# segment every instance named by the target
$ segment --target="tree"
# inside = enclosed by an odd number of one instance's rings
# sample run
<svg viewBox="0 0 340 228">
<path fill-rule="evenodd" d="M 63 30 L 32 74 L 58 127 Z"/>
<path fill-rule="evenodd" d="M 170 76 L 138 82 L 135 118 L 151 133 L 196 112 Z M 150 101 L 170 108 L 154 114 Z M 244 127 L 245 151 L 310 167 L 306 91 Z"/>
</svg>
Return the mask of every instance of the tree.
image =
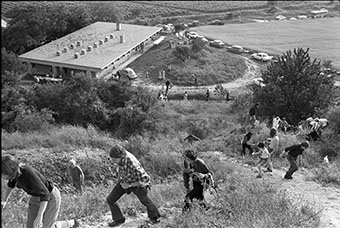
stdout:
<svg viewBox="0 0 340 228">
<path fill-rule="evenodd" d="M 25 71 L 26 69 L 26 68 L 19 60 L 16 54 L 12 52 L 7 51 L 5 48 L 2 48 L 1 51 L 1 56 L 2 60 L 1 65 L 1 72 L 3 76 L 7 70 L 7 72 L 10 72 L 21 73 Z"/>
<path fill-rule="evenodd" d="M 280 57 L 277 62 L 272 62 L 262 74 L 263 82 L 266 85 L 262 87 L 254 84 L 250 86 L 254 93 L 254 102 L 261 102 L 261 107 L 260 114 L 271 117 L 275 115 L 284 116 L 291 124 L 297 124 L 300 120 L 315 114 L 320 114 L 320 111 L 326 110 L 332 103 L 334 99 L 334 78 L 322 76 L 321 71 L 321 62 L 315 59 L 312 61 L 308 53 L 309 49 L 306 50 L 299 48 L 292 51 L 288 51 Z"/>
<path fill-rule="evenodd" d="M 65 6 L 63 5 L 31 5 L 9 11 L 7 16 L 11 18 L 8 27 L 3 30 L 2 39 L 2 47 L 4 47 L 8 50 L 20 54 L 29 51 L 42 45 L 43 44 L 59 38 L 88 25 L 92 22 L 92 18 L 87 9 L 82 6 L 70 5 Z"/>
<path fill-rule="evenodd" d="M 175 53 L 173 54 L 183 62 L 185 62 L 186 59 L 189 58 L 190 55 L 189 54 L 191 49 L 187 46 L 176 46 L 176 48 L 173 53 Z"/>
<path fill-rule="evenodd" d="M 202 51 L 205 46 L 205 44 L 201 38 L 194 38 L 192 44 L 191 50 L 195 53 Z"/>
</svg>

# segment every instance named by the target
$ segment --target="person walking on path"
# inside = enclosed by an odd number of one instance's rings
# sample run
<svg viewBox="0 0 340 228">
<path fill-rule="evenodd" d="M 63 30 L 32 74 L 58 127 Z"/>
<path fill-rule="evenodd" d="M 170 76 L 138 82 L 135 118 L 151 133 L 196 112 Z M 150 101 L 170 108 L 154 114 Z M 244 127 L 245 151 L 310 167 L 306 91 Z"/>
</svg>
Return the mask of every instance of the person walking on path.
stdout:
<svg viewBox="0 0 340 228">
<path fill-rule="evenodd" d="M 83 190 L 84 182 L 84 174 L 82 170 L 79 165 L 77 165 L 75 160 L 73 159 L 72 158 L 69 162 L 69 168 L 68 166 L 70 176 L 74 187 L 82 194 Z"/>
<path fill-rule="evenodd" d="M 188 101 L 188 96 L 187 91 L 185 91 L 184 96 L 184 101 Z"/>
<path fill-rule="evenodd" d="M 241 155 L 244 156 L 246 155 L 246 148 L 250 151 L 249 154 L 252 154 L 253 153 L 253 149 L 252 148 L 253 144 L 249 143 L 250 140 L 253 134 L 253 133 L 249 131 L 249 132 L 246 133 L 243 137 L 241 141 L 242 148 Z"/>
<path fill-rule="evenodd" d="M 286 155 L 287 153 L 287 160 L 289 161 L 290 165 L 289 169 L 288 170 L 284 176 L 285 179 L 293 179 L 292 174 L 298 170 L 297 159 L 297 158 L 300 154 L 302 157 L 303 152 L 309 147 L 309 142 L 307 141 L 305 141 L 300 144 L 296 144 L 286 148 L 285 149 L 283 153 L 281 153 L 280 157 L 282 157 Z"/>
<path fill-rule="evenodd" d="M 210 94 L 209 89 L 207 89 L 206 94 L 206 101 L 209 101 Z"/>
<path fill-rule="evenodd" d="M 244 128 L 245 127 L 250 123 L 252 127 L 253 128 L 254 128 L 256 119 L 256 114 L 258 107 L 259 109 L 260 103 L 256 103 L 255 105 L 250 108 L 248 114 L 247 112 L 246 120 L 244 124 Z"/>
<path fill-rule="evenodd" d="M 183 174 L 184 186 L 186 188 L 187 192 L 184 203 L 183 212 L 185 212 L 191 209 L 191 204 L 194 198 L 200 201 L 200 205 L 205 208 L 208 209 L 208 208 L 204 201 L 204 184 L 205 179 L 211 177 L 211 173 L 202 159 L 198 158 L 196 154 L 193 150 L 189 149 L 184 152 L 184 170 Z M 189 183 L 191 177 L 192 178 L 193 188 L 191 191 Z"/>
<path fill-rule="evenodd" d="M 165 96 L 169 96 L 168 95 L 169 90 L 173 87 L 173 85 L 170 80 L 167 80 L 165 83 L 166 87 L 165 94 Z"/>
<path fill-rule="evenodd" d="M 50 228 L 54 227 L 63 228 L 72 228 L 79 227 L 79 223 L 76 219 L 64 221 L 56 221 L 60 209 L 61 201 L 60 190 L 55 186 L 53 182 L 44 176 L 34 168 L 21 162 L 12 155 L 7 154 L 2 156 L 2 176 L 9 179 L 4 197 L 4 201 L 1 201 L 2 210 L 4 210 L 7 204 L 8 199 L 15 186 L 22 189 L 29 195 L 30 195 L 26 225 L 27 228 Z"/>
<path fill-rule="evenodd" d="M 262 173 L 262 166 L 265 166 L 267 163 L 270 156 L 269 152 L 268 151 L 263 142 L 259 142 L 258 144 L 259 152 L 253 152 L 252 155 L 260 155 L 259 160 L 256 165 L 259 171 L 259 174 L 255 177 L 259 178 L 262 178 L 263 174 Z"/>
<path fill-rule="evenodd" d="M 134 155 L 121 146 L 117 144 L 112 147 L 109 153 L 110 158 L 112 159 L 114 163 L 118 164 L 118 182 L 113 189 L 109 195 L 106 199 L 111 211 L 113 222 L 109 223 L 109 227 L 117 227 L 125 222 L 125 218 L 117 202 L 125 193 L 129 194 L 132 192 L 137 196 L 140 201 L 147 209 L 148 216 L 152 224 L 159 223 L 160 215 L 158 209 L 148 196 L 148 192 L 150 189 L 150 176 L 146 173 L 144 169 Z"/>
<path fill-rule="evenodd" d="M 270 132 L 270 136 L 267 140 L 268 148 L 268 152 L 269 150 L 270 155 L 266 164 L 267 169 L 266 172 L 270 172 L 272 175 L 273 169 L 272 159 L 273 155 L 277 154 L 279 149 L 279 138 L 277 134 L 277 129 L 275 128 L 271 128 Z"/>
</svg>

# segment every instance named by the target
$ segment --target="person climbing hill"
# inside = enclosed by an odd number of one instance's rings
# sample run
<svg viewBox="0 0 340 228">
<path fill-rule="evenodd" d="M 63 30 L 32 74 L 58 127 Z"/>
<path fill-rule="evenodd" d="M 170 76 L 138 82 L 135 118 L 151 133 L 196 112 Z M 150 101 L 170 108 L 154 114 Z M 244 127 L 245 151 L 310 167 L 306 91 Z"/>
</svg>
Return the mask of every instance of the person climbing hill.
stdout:
<svg viewBox="0 0 340 228">
<path fill-rule="evenodd" d="M 255 126 L 256 116 L 257 110 L 260 106 L 260 103 L 257 102 L 255 105 L 250 108 L 248 114 L 247 112 L 245 123 L 244 121 L 243 127 L 245 127 L 250 123 L 252 128 L 256 127 Z"/>
<path fill-rule="evenodd" d="M 298 170 L 297 159 L 300 154 L 302 157 L 303 152 L 309 147 L 309 142 L 307 141 L 305 141 L 300 144 L 296 144 L 286 148 L 280 156 L 281 157 L 287 156 L 287 160 L 288 160 L 290 164 L 290 168 L 289 168 L 284 177 L 286 179 L 293 179 L 292 175 Z"/>
<path fill-rule="evenodd" d="M 185 212 L 191 209 L 191 204 L 194 198 L 198 199 L 200 202 L 200 206 L 204 207 L 204 208 L 208 209 L 208 207 L 204 201 L 204 180 L 212 177 L 211 171 L 210 171 L 205 163 L 202 159 L 198 158 L 196 153 L 192 150 L 186 150 L 183 155 L 184 157 L 184 169 L 183 174 L 184 186 L 187 190 L 187 194 L 186 194 L 184 203 L 183 212 Z M 191 178 L 193 182 L 193 189 L 190 190 L 189 179 Z"/>
</svg>

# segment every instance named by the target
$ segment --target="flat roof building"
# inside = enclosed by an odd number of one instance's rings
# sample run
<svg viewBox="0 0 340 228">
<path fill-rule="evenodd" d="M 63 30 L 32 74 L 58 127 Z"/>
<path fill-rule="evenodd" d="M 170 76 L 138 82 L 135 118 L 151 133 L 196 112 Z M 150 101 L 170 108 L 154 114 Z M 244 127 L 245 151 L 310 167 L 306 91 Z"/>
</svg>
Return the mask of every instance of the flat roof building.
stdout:
<svg viewBox="0 0 340 228">
<path fill-rule="evenodd" d="M 101 22 L 97 22 L 58 39 L 19 56 L 19 60 L 27 64 L 30 73 L 35 74 L 50 74 L 66 76 L 71 76 L 79 72 L 83 72 L 88 75 L 99 78 L 104 75 L 113 70 L 117 64 L 124 60 L 141 45 L 153 40 L 154 36 L 160 32 L 163 28 L 128 24 Z"/>
</svg>

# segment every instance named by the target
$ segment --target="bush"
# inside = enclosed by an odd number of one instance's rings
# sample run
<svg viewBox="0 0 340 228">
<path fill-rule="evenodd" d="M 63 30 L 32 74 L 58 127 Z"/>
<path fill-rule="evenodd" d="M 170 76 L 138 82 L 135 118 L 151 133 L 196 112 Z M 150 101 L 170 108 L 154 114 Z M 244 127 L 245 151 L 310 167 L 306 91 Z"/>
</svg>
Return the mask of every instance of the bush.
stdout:
<svg viewBox="0 0 340 228">
<path fill-rule="evenodd" d="M 334 107 L 329 112 L 328 111 L 327 118 L 329 122 L 329 126 L 334 135 L 336 135 L 340 136 L 340 107 Z"/>
<path fill-rule="evenodd" d="M 37 111 L 34 107 L 28 107 L 24 105 L 19 105 L 15 107 L 17 114 L 14 120 L 11 124 L 11 128 L 12 130 L 16 130 L 22 132 L 29 132 L 36 131 L 47 130 L 51 127 L 55 120 L 54 121 L 53 115 L 52 117 L 53 112 L 47 109 L 42 109 L 41 111 Z"/>
</svg>

